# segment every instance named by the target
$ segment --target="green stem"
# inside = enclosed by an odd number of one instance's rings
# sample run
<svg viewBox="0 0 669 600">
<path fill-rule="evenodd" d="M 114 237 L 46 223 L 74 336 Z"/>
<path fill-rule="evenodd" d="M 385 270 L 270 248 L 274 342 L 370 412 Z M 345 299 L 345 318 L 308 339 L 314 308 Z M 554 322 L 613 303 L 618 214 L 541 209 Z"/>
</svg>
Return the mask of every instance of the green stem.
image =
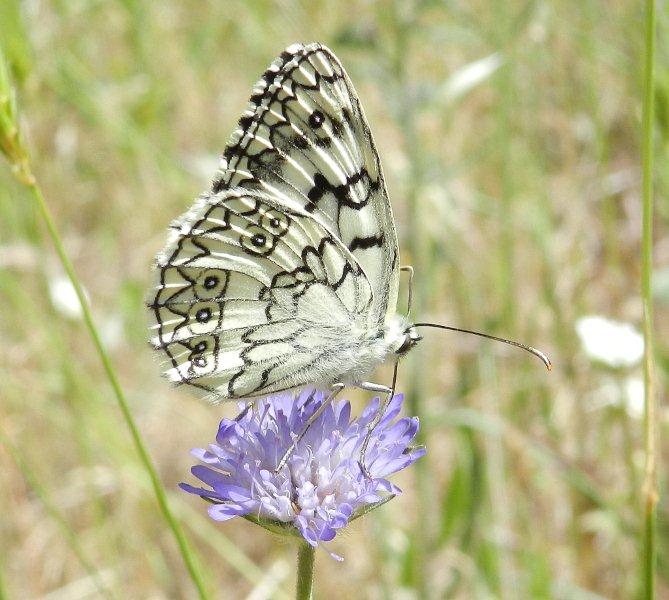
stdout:
<svg viewBox="0 0 669 600">
<path fill-rule="evenodd" d="M 313 581 L 315 557 L 315 548 L 307 543 L 301 543 L 298 552 L 297 573 L 296 600 L 310 600 L 312 597 Z"/>
<path fill-rule="evenodd" d="M 173 534 L 188 571 L 201 599 L 206 599 L 208 595 L 183 532 L 169 506 L 164 489 L 135 422 L 113 366 L 96 327 L 87 301 L 72 264 L 67 256 L 58 231 L 40 188 L 31 174 L 24 182 L 29 189 L 45 222 L 59 258 L 74 289 L 82 309 L 83 318 L 117 400 L 142 464 L 149 477 L 162 514 Z"/>
<path fill-rule="evenodd" d="M 649 600 L 655 597 L 655 584 L 657 559 L 656 536 L 656 508 L 658 501 L 657 474 L 657 451 L 658 437 L 655 392 L 653 344 L 652 278 L 653 216 L 653 136 L 654 102 L 655 22 L 655 0 L 646 0 L 646 11 L 644 86 L 642 128 L 642 207 L 641 294 L 644 308 L 643 329 L 645 344 L 643 365 L 644 369 L 645 406 L 644 417 L 645 457 L 645 478 L 643 490 L 644 535 L 643 550 L 643 592 L 642 597 Z"/>
</svg>

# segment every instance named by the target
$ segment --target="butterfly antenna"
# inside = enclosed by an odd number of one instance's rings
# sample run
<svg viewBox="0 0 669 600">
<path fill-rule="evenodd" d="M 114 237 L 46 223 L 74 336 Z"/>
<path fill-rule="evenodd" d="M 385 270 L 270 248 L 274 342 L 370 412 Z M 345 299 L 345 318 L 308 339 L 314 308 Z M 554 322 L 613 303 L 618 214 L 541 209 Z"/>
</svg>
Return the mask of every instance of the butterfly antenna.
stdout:
<svg viewBox="0 0 669 600">
<path fill-rule="evenodd" d="M 500 342 L 520 348 L 532 354 L 541 360 L 549 371 L 552 369 L 552 363 L 546 354 L 535 348 L 516 341 L 503 338 L 475 331 L 471 330 L 454 327 L 431 323 L 415 323 L 414 327 L 430 327 L 440 329 L 460 332 L 470 334 Z"/>
</svg>

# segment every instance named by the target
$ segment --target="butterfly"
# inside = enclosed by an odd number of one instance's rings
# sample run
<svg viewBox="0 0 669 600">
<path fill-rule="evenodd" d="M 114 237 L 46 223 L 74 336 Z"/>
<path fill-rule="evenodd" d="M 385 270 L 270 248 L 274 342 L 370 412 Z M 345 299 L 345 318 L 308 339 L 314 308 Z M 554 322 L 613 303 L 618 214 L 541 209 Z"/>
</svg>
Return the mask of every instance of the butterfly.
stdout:
<svg viewBox="0 0 669 600">
<path fill-rule="evenodd" d="M 247 399 L 298 387 L 353 384 L 372 390 L 388 390 L 365 380 L 389 356 L 402 356 L 421 339 L 414 327 L 396 311 L 400 273 L 397 234 L 376 146 L 355 89 L 335 53 L 319 43 L 291 45 L 274 60 L 253 89 L 250 101 L 225 149 L 210 190 L 201 195 L 187 212 L 172 223 L 166 247 L 156 256 L 157 282 L 147 303 L 151 314 L 151 344 L 166 358 L 164 374 L 170 381 L 192 387 L 214 402 Z"/>
</svg>

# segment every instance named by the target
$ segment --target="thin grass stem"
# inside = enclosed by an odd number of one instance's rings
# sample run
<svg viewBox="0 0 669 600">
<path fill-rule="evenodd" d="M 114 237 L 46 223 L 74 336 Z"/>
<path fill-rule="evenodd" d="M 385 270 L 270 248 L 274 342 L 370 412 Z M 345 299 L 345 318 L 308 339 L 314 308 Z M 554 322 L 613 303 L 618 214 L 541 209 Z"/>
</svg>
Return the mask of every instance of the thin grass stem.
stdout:
<svg viewBox="0 0 669 600">
<path fill-rule="evenodd" d="M 166 494 L 132 414 L 111 361 L 95 324 L 86 298 L 73 266 L 68 257 L 53 218 L 39 186 L 35 179 L 31 175 L 26 184 L 46 225 L 59 258 L 74 289 L 82 309 L 82 314 L 86 327 L 93 342 L 124 418 L 143 467 L 149 477 L 162 514 L 174 537 L 192 581 L 197 589 L 199 597 L 203 599 L 209 597 L 197 568 L 195 558 L 190 548 L 180 525 L 170 509 Z"/>
<path fill-rule="evenodd" d="M 643 489 L 643 513 L 644 525 L 642 558 L 643 562 L 643 588 L 642 597 L 649 600 L 655 597 L 655 584 L 657 563 L 656 510 L 658 499 L 657 474 L 657 453 L 658 443 L 657 412 L 655 390 L 653 331 L 652 276 L 653 221 L 653 157 L 654 87 L 656 10 L 655 12 L 655 0 L 646 0 L 645 52 L 642 127 L 642 231 L 641 256 L 641 294 L 643 305 L 643 331 L 645 343 L 643 364 L 645 397 L 644 402 L 645 474 Z"/>
</svg>

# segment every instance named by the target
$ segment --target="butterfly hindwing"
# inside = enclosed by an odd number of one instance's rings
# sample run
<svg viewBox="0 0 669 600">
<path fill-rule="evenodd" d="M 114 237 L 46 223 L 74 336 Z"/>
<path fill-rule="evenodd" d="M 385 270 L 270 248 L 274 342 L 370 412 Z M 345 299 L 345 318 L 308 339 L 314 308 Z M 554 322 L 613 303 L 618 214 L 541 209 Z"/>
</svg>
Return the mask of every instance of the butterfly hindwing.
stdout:
<svg viewBox="0 0 669 600">
<path fill-rule="evenodd" d="M 366 322 L 373 300 L 373 294 L 366 276 L 347 248 L 310 215 L 286 210 L 278 199 L 266 193 L 236 188 L 201 197 L 190 211 L 173 223 L 171 238 L 158 259 L 159 279 L 149 304 L 154 320 L 151 342 L 167 359 L 165 374 L 172 382 L 193 385 L 215 400 L 243 398 L 317 382 L 336 368 L 341 369 L 341 346 L 346 344 L 346 331 Z"/>
<path fill-rule="evenodd" d="M 214 192 L 240 187 L 268 192 L 288 209 L 309 213 L 348 248 L 366 274 L 374 293 L 374 303 L 368 315 L 370 324 L 378 326 L 395 307 L 398 284 L 398 251 L 396 234 L 379 159 L 368 124 L 353 86 L 339 61 L 329 49 L 319 44 L 296 44 L 286 49 L 272 64 L 254 88 L 249 104 L 229 142 L 213 185 Z"/>
</svg>

